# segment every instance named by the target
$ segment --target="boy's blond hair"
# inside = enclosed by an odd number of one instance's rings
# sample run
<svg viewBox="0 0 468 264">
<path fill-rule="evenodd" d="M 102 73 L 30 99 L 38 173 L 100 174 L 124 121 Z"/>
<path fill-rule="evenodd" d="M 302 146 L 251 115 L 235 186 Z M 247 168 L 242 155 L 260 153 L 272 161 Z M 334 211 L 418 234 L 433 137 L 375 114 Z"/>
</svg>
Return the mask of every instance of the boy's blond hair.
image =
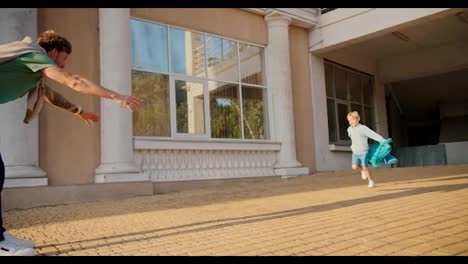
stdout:
<svg viewBox="0 0 468 264">
<path fill-rule="evenodd" d="M 353 112 L 349 112 L 347 115 L 347 117 L 348 121 L 351 117 L 354 117 L 358 119 L 359 121 L 360 119 L 360 117 L 358 112 L 356 111 L 351 111 Z"/>
</svg>

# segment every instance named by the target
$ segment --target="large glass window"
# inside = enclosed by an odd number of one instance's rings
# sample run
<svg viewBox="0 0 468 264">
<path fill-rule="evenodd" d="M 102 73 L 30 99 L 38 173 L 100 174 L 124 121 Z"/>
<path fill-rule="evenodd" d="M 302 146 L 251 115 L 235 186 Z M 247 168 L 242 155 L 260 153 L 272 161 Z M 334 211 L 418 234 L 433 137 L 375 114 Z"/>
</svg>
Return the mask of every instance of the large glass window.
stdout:
<svg viewBox="0 0 468 264">
<path fill-rule="evenodd" d="M 347 113 L 351 111 L 358 111 L 361 118 L 360 123 L 365 125 L 374 130 L 375 130 L 375 123 L 373 102 L 374 78 L 371 76 L 325 60 L 325 72 L 327 103 L 327 110 L 329 134 L 329 144 L 350 144 L 350 140 L 347 133 L 347 129 L 349 126 L 347 119 Z"/>
<path fill-rule="evenodd" d="M 267 90 L 265 76 L 264 47 L 208 34 L 131 18 L 132 88 L 133 94 L 145 100 L 145 107 L 133 114 L 134 136 L 181 137 L 223 138 L 230 139 L 268 139 Z"/>
</svg>

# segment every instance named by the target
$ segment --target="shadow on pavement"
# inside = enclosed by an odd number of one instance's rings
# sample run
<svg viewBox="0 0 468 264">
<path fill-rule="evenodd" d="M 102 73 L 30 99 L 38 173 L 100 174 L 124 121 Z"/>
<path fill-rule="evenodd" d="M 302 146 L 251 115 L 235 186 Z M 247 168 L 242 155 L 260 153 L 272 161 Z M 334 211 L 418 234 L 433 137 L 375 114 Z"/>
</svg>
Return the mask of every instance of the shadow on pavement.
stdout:
<svg viewBox="0 0 468 264">
<path fill-rule="evenodd" d="M 91 242 L 95 242 L 104 241 L 112 239 L 118 239 L 120 241 L 99 243 L 96 245 L 80 247 L 79 249 L 66 249 L 48 253 L 47 255 L 53 255 L 62 254 L 74 251 L 78 251 L 119 244 L 130 242 L 140 241 L 165 237 L 195 232 L 205 231 L 239 225 L 278 219 L 306 214 L 310 214 L 339 209 L 362 204 L 382 201 L 392 199 L 423 194 L 431 192 L 448 192 L 460 190 L 468 188 L 468 183 L 462 184 L 442 185 L 426 187 L 396 189 L 402 192 L 383 194 L 369 197 L 359 198 L 325 204 L 317 205 L 294 209 L 262 214 L 240 217 L 228 218 L 216 220 L 198 222 L 189 224 L 149 230 L 118 235 L 108 236 L 99 238 L 75 241 L 58 244 L 52 244 L 39 246 L 36 248 L 43 248 L 55 246 L 71 245 L 76 243 L 83 244 Z M 170 231 L 167 233 L 158 235 L 157 232 Z M 130 236 L 143 236 L 132 239 L 129 239 Z M 192 228 L 188 230 L 178 230 L 178 229 Z"/>
<path fill-rule="evenodd" d="M 148 196 L 142 196 L 118 200 L 117 206 L 115 200 L 110 200 L 30 208 L 31 209 L 15 209 L 4 213 L 4 219 L 8 229 L 18 228 L 84 219 L 161 210 L 186 208 L 211 204 L 261 198 L 306 192 L 313 196 L 313 191 L 320 191 L 357 186 L 367 189 L 367 183 L 361 180 L 360 175 L 354 172 L 336 172 L 334 173 L 321 173 L 314 175 L 278 180 L 265 179 L 229 184 L 208 188 Z M 392 185 L 409 184 L 424 181 L 447 181 L 468 178 L 468 166 L 454 166 L 450 167 L 438 166 L 431 167 L 398 168 L 374 170 L 374 176 L 377 180 L 377 185 L 385 188 L 375 190 L 387 191 Z M 364 199 L 379 199 L 377 196 Z M 437 177 L 445 177 L 442 179 L 432 179 Z M 107 210 L 98 210 L 105 207 Z M 429 191 L 429 187 L 423 190 Z M 405 195 L 403 194 L 391 194 L 395 195 Z"/>
</svg>

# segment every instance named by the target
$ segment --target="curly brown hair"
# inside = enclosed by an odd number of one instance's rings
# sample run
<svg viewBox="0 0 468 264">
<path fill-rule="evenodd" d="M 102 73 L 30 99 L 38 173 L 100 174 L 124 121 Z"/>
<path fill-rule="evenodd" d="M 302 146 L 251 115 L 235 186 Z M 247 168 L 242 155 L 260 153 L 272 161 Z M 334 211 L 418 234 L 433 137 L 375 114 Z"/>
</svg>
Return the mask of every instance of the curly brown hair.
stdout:
<svg viewBox="0 0 468 264">
<path fill-rule="evenodd" d="M 72 46 L 70 42 L 68 40 L 61 36 L 53 30 L 47 30 L 42 33 L 38 36 L 37 43 L 48 52 L 56 48 L 58 52 L 64 51 L 69 54 L 71 54 L 72 50 Z"/>
</svg>

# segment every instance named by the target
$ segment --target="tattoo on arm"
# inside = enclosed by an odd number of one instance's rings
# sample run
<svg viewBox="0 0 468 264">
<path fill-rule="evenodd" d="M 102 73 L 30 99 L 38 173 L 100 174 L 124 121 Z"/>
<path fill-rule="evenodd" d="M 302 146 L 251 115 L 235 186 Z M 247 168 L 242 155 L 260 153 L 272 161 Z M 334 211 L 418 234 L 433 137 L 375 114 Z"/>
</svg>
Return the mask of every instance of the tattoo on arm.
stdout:
<svg viewBox="0 0 468 264">
<path fill-rule="evenodd" d="M 72 103 L 67 100 L 67 99 L 57 92 L 48 87 L 45 87 L 44 99 L 49 103 L 57 107 L 65 110 L 69 112 L 74 113 L 78 110 L 78 107 Z"/>
</svg>

